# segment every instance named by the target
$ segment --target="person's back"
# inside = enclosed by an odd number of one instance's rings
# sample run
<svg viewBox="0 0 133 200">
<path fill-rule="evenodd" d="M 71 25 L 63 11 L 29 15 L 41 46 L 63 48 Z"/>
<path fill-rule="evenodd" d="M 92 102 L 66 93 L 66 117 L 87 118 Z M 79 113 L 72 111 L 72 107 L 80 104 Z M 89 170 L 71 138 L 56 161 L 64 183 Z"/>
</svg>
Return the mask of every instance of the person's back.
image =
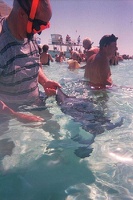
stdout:
<svg viewBox="0 0 133 200">
<path fill-rule="evenodd" d="M 88 59 L 87 64 L 85 68 L 85 72 L 84 76 L 89 82 L 91 86 L 105 88 L 103 87 L 110 86 L 112 85 L 111 73 L 110 69 L 109 60 L 111 56 L 115 55 L 115 53 L 117 49 L 116 45 L 116 41 L 118 38 L 113 35 L 109 36 L 103 36 L 101 40 L 100 41 L 100 49 L 98 53 L 93 55 Z"/>
<path fill-rule="evenodd" d="M 48 52 L 49 46 L 47 45 L 43 45 L 42 50 L 43 48 L 43 51 L 40 56 L 40 61 L 42 65 L 50 65 L 50 61 L 53 62 L 54 61 L 52 57 Z"/>
</svg>

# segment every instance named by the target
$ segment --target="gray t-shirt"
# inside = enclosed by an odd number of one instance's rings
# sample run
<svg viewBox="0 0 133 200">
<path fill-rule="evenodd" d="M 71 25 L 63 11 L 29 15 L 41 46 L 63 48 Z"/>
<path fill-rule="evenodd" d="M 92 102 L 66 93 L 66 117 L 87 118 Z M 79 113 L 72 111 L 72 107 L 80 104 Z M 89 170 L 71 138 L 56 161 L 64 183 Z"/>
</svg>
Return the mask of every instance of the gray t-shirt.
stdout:
<svg viewBox="0 0 133 200">
<path fill-rule="evenodd" d="M 0 21 L 0 100 L 4 101 L 6 103 L 11 102 L 9 103 L 14 103 L 21 104 L 27 102 L 33 102 L 39 97 L 38 80 L 38 73 L 40 62 L 38 47 L 38 46 L 36 41 L 34 37 L 30 42 L 26 37 L 23 41 L 19 41 L 15 39 L 8 28 L 8 26 L 5 18 L 1 18 Z"/>
</svg>

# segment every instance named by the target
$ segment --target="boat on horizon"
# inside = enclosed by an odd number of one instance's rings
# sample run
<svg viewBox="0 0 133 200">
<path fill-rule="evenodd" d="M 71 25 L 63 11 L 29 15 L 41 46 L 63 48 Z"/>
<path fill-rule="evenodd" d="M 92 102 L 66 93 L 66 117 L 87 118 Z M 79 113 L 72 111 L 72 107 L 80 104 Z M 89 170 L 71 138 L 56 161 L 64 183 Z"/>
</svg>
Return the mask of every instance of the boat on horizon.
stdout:
<svg viewBox="0 0 133 200">
<path fill-rule="evenodd" d="M 61 34 L 51 34 L 51 38 L 48 44 L 49 46 L 49 50 L 48 52 L 52 55 L 50 56 L 54 57 L 62 51 L 63 51 L 66 58 L 70 58 L 71 54 L 70 52 L 73 50 L 76 51 L 80 51 L 81 53 L 82 49 L 82 43 L 79 41 L 75 42 L 71 40 L 70 35 L 69 37 L 68 33 L 66 37 L 64 41 L 63 38 Z"/>
</svg>

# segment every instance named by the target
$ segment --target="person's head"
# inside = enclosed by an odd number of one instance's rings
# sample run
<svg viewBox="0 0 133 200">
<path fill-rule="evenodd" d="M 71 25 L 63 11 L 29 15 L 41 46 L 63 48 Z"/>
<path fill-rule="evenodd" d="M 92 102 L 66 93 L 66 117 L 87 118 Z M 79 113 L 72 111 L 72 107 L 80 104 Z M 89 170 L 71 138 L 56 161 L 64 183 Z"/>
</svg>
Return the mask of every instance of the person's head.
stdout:
<svg viewBox="0 0 133 200">
<path fill-rule="evenodd" d="M 49 0 L 14 0 L 12 12 L 11 11 L 12 20 L 13 18 L 16 19 L 15 23 L 16 23 L 18 33 L 22 38 L 27 37 L 31 38 L 29 37 L 33 36 L 33 34 L 37 33 L 41 33 L 42 30 L 49 27 L 49 21 L 51 17 L 52 13 L 50 4 Z M 11 20 L 11 17 L 9 17 L 10 18 Z"/>
<path fill-rule="evenodd" d="M 117 41 L 118 37 L 116 37 L 116 36 L 112 34 L 113 35 L 104 35 L 101 39 L 99 43 L 100 48 L 101 49 L 99 50 L 104 49 L 109 56 L 114 56 L 115 55 L 118 48 L 117 47 Z"/>
<path fill-rule="evenodd" d="M 81 62 L 81 58 L 79 52 L 75 51 L 73 51 L 72 55 L 72 59 L 78 61 L 80 63 Z"/>
<path fill-rule="evenodd" d="M 42 49 L 44 50 L 42 51 L 46 53 L 49 49 L 49 46 L 45 44 L 46 45 L 43 45 Z"/>
<path fill-rule="evenodd" d="M 92 43 L 90 38 L 85 38 L 83 41 L 83 45 L 84 49 L 88 50 L 92 47 L 93 41 Z"/>
<path fill-rule="evenodd" d="M 64 56 L 64 52 L 62 51 L 61 50 L 59 54 L 60 58 L 62 56 Z"/>
</svg>

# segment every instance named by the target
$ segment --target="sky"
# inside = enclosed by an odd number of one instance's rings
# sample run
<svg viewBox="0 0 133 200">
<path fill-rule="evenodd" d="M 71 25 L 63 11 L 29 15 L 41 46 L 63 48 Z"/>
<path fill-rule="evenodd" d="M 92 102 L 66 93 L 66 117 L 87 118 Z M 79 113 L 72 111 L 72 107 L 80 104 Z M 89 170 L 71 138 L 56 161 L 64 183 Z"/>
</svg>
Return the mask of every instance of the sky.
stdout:
<svg viewBox="0 0 133 200">
<path fill-rule="evenodd" d="M 50 21 L 51 27 L 43 32 L 40 36 L 42 44 L 48 44 L 51 39 L 51 34 L 61 34 L 65 42 L 66 35 L 69 34 L 73 41 L 77 41 L 78 36 L 80 35 L 81 41 L 88 36 L 94 44 L 94 46 L 98 46 L 100 40 L 104 35 L 109 34 L 113 34 L 118 37 L 117 45 L 118 47 L 118 52 L 121 54 L 129 54 L 131 57 L 133 54 L 133 0 L 51 0 L 52 12 L 52 17 Z M 13 0 L 6 0 L 4 1 L 10 5 L 12 5 Z"/>
</svg>

